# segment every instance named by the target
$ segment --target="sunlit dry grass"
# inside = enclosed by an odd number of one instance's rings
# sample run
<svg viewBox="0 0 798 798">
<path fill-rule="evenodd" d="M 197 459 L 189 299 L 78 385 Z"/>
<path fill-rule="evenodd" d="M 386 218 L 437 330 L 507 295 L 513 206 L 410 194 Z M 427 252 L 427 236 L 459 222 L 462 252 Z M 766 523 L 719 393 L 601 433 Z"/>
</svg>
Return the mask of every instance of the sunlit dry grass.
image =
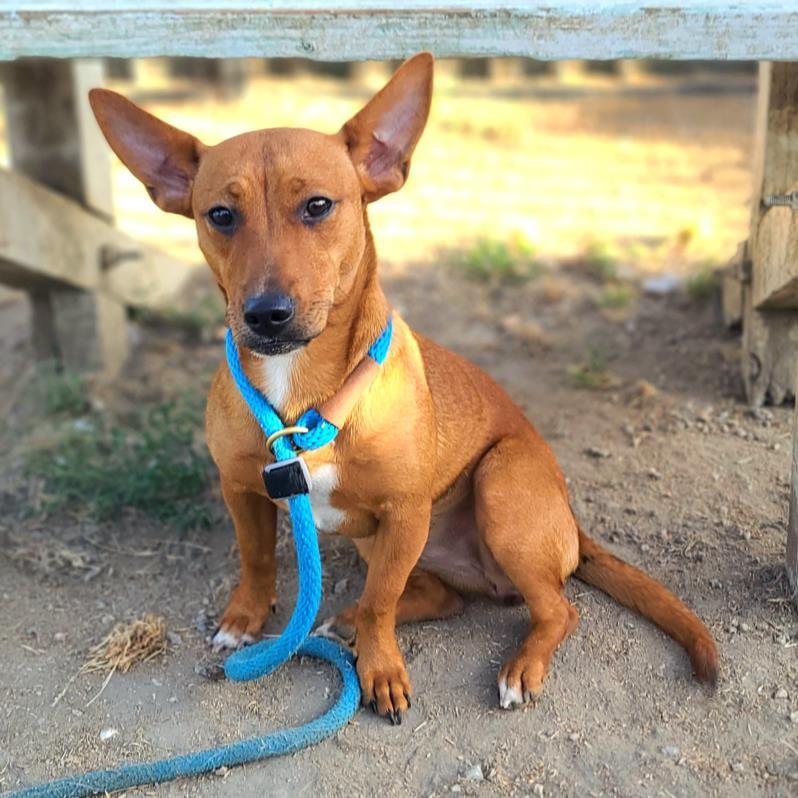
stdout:
<svg viewBox="0 0 798 798">
<path fill-rule="evenodd" d="M 535 95 L 528 83 L 509 91 L 477 80 L 452 80 L 443 76 L 438 82 L 429 126 L 414 158 L 411 177 L 404 190 L 373 205 L 372 218 L 382 260 L 398 265 L 439 259 L 440 250 L 471 249 L 477 241 L 525 240 L 540 257 L 560 257 L 600 251 L 608 258 L 644 271 L 688 271 L 699 264 L 724 262 L 747 232 L 753 93 L 698 95 L 670 92 L 630 93 L 602 90 L 571 96 L 555 92 Z M 305 126 L 333 132 L 366 101 L 374 85 L 317 76 L 283 77 L 255 75 L 242 97 L 229 102 L 209 91 L 192 91 L 182 100 L 126 82 L 116 88 L 141 99 L 148 109 L 211 143 L 250 129 L 274 126 Z M 193 261 L 199 260 L 192 221 L 157 212 L 136 180 L 114 159 L 117 220 L 123 229 Z"/>
</svg>

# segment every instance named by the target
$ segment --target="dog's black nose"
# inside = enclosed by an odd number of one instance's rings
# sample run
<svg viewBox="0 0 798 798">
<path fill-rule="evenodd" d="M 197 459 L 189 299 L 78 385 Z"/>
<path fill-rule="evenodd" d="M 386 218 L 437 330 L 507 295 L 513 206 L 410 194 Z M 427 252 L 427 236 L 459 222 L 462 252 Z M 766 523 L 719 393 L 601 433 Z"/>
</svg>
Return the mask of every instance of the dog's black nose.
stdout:
<svg viewBox="0 0 798 798">
<path fill-rule="evenodd" d="M 248 299 L 244 305 L 244 320 L 248 327 L 255 333 L 262 336 L 269 337 L 276 335 L 290 322 L 294 315 L 294 303 L 291 297 L 277 293 L 266 293 Z"/>
</svg>

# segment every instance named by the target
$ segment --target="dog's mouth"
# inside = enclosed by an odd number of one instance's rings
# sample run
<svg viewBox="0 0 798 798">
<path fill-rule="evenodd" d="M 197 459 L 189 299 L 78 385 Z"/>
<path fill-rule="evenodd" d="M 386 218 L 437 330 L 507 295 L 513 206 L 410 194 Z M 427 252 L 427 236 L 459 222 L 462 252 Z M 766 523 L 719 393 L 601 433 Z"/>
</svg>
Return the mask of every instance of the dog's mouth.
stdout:
<svg viewBox="0 0 798 798">
<path fill-rule="evenodd" d="M 291 340 L 273 339 L 249 342 L 245 342 L 245 346 L 255 355 L 263 357 L 286 354 L 295 351 L 304 347 L 309 343 L 311 339 L 295 339 Z"/>
<path fill-rule="evenodd" d="M 285 338 L 281 337 L 268 338 L 245 333 L 242 335 L 236 336 L 239 346 L 245 348 L 258 357 L 266 357 L 287 354 L 305 347 L 315 336 Z"/>
</svg>

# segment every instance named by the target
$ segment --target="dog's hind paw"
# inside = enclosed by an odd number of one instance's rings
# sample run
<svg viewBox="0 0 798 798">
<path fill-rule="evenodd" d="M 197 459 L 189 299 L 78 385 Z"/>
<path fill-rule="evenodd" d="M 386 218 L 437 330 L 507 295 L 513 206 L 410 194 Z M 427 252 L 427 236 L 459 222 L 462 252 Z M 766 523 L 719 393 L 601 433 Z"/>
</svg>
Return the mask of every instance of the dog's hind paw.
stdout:
<svg viewBox="0 0 798 798">
<path fill-rule="evenodd" d="M 244 645 L 248 645 L 254 642 L 254 638 L 250 635 L 246 633 L 239 635 L 221 626 L 216 632 L 210 640 L 210 644 L 213 650 L 217 652 L 224 650 L 236 649 Z"/>
<path fill-rule="evenodd" d="M 523 706 L 534 701 L 537 697 L 539 693 L 509 685 L 506 678 L 500 678 L 498 684 L 498 692 L 499 704 L 502 709 L 512 709 Z"/>
<path fill-rule="evenodd" d="M 322 622 L 314 631 L 314 635 L 330 639 L 343 645 L 350 648 L 353 646 L 355 636 L 353 626 L 342 626 L 339 622 L 338 616 L 333 616 Z"/>
</svg>

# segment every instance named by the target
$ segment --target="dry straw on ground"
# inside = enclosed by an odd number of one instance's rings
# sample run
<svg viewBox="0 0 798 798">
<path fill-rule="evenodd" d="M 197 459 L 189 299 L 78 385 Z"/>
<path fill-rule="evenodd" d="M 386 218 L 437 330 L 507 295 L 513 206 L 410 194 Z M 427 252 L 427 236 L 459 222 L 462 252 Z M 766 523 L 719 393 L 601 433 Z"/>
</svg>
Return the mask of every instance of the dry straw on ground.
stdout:
<svg viewBox="0 0 798 798">
<path fill-rule="evenodd" d="M 167 647 L 166 626 L 164 619 L 148 613 L 142 618 L 126 623 L 118 623 L 102 641 L 90 649 L 88 658 L 80 670 L 84 673 L 101 671 L 126 672 L 133 666 L 148 661 L 165 652 Z"/>
</svg>

